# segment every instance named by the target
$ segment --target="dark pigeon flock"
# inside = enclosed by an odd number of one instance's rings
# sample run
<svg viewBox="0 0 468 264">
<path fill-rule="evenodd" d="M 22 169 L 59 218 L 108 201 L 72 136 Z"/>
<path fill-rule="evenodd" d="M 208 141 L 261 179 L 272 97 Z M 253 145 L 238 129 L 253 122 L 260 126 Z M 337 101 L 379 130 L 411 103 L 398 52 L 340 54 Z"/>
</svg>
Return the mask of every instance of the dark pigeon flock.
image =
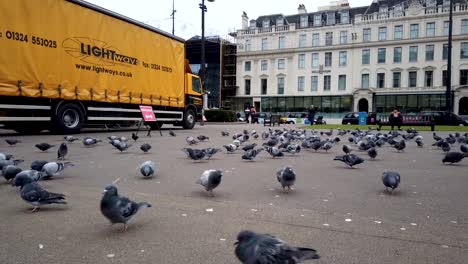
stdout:
<svg viewBox="0 0 468 264">
<path fill-rule="evenodd" d="M 407 147 L 415 146 L 424 148 L 424 138 L 413 128 L 406 131 L 391 131 L 386 133 L 372 130 L 348 130 L 338 129 L 336 135 L 334 130 L 319 132 L 315 130 L 283 129 L 269 129 L 261 133 L 245 130 L 239 133 L 221 132 L 221 137 L 228 140 L 222 146 L 227 154 L 240 154 L 241 159 L 253 163 L 262 156 L 270 156 L 267 160 L 282 159 L 286 156 L 300 155 L 302 150 L 306 152 L 331 153 L 344 136 L 349 143 L 342 146 L 343 155 L 336 155 L 333 160 L 343 162 L 349 169 L 366 165 L 366 159 L 355 153 L 362 152 L 368 155 L 370 160 L 377 160 L 378 149 L 387 146 L 393 148 L 393 153 L 404 153 Z M 20 165 L 24 160 L 14 158 L 14 154 L 0 153 L 0 170 L 4 179 L 12 185 L 19 188 L 19 196 L 26 202 L 32 205 L 32 212 L 38 211 L 41 206 L 55 204 L 67 204 L 65 194 L 49 192 L 41 186 L 40 182 L 44 180 L 52 180 L 65 173 L 68 168 L 75 164 L 66 160 L 69 154 L 69 147 L 80 138 L 66 135 L 57 150 L 57 159 L 61 161 L 33 160 L 29 169 L 23 170 Z M 292 246 L 272 235 L 256 233 L 252 231 L 241 231 L 238 235 L 235 250 L 235 254 L 242 263 L 299 263 L 306 260 L 319 259 L 315 249 Z M 143 208 L 152 207 L 148 202 L 135 202 L 119 194 L 116 184 L 117 180 L 105 187 L 100 206 L 101 213 L 113 224 L 121 223 L 125 232 L 129 220 Z M 450 134 L 445 139 L 434 132 L 432 146 L 441 150 L 444 154 L 442 164 L 454 164 L 462 162 L 468 155 L 468 134 Z M 192 148 L 196 145 L 209 144 L 210 137 L 203 135 L 185 137 L 185 141 L 188 147 L 182 149 L 188 159 L 198 162 L 206 162 L 223 150 L 216 147 Z M 204 188 L 213 197 L 215 189 L 220 186 L 223 178 L 223 171 L 218 169 L 208 169 L 203 172 L 196 182 Z M 276 178 L 284 192 L 290 192 L 298 177 L 292 166 L 285 166 L 276 171 Z M 381 178 L 385 190 L 393 194 L 401 182 L 400 172 L 393 170 L 385 170 Z M 132 144 L 128 143 L 129 139 L 125 137 L 108 136 L 109 144 L 121 152 L 131 151 Z M 143 178 L 151 179 L 157 175 L 154 161 L 148 160 L 139 165 L 138 170 Z M 103 140 L 85 136 L 81 141 L 84 147 L 98 147 Z M 43 153 L 56 146 L 45 142 L 34 145 Z M 18 144 L 22 144 L 22 140 L 12 139 L 4 140 L 12 149 Z M 139 146 L 144 153 L 148 153 L 152 146 L 146 142 Z M 131 138 L 136 142 L 140 139 L 136 133 L 132 133 Z M 175 132 L 169 129 L 168 135 L 175 137 Z M 460 152 L 453 151 L 458 143 Z"/>
</svg>

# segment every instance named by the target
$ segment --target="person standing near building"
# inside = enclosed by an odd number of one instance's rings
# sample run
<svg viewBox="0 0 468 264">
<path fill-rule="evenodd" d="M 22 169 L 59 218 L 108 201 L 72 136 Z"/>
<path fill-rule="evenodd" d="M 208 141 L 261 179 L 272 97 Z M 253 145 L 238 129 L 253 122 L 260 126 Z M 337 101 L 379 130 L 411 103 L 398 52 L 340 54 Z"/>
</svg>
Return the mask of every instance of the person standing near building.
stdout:
<svg viewBox="0 0 468 264">
<path fill-rule="evenodd" d="M 249 123 L 250 113 L 250 107 L 248 106 L 247 105 L 244 111 L 245 113 L 246 123 Z"/>
<path fill-rule="evenodd" d="M 256 109 L 253 105 L 250 109 L 250 113 L 251 123 L 255 123 L 256 120 L 255 119 L 256 115 L 255 117 L 256 113 Z"/>
<path fill-rule="evenodd" d="M 400 112 L 397 108 L 393 108 L 395 109 L 390 113 L 389 120 L 390 125 L 392 130 L 394 129 L 394 126 L 398 126 L 399 131 L 402 124 L 402 116 Z"/>
<path fill-rule="evenodd" d="M 310 125 L 313 125 L 314 124 L 315 116 L 316 111 L 314 105 L 312 105 L 309 107 L 308 114 L 308 119 L 310 123 Z"/>
</svg>

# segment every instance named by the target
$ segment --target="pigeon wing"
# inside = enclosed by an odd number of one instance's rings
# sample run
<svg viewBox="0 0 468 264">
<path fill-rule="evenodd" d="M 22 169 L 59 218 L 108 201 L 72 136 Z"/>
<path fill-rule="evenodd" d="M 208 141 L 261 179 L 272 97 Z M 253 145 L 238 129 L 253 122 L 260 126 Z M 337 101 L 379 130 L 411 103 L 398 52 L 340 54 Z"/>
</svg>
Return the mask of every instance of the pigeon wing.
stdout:
<svg viewBox="0 0 468 264">
<path fill-rule="evenodd" d="M 138 204 L 132 201 L 126 197 L 120 197 L 118 201 L 117 206 L 119 208 L 120 214 L 123 217 L 127 219 L 134 215 L 138 210 Z"/>
</svg>

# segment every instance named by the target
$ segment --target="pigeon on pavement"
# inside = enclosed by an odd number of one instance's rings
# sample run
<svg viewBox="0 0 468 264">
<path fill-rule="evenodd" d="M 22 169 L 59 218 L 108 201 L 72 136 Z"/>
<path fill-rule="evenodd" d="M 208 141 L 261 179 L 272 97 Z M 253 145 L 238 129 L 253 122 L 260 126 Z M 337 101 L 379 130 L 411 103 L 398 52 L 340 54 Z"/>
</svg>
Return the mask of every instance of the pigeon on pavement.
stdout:
<svg viewBox="0 0 468 264">
<path fill-rule="evenodd" d="M 204 141 L 209 140 L 209 137 L 203 135 L 199 135 L 198 137 L 197 135 L 197 139 L 200 141 Z"/>
<path fill-rule="evenodd" d="M 113 146 L 118 149 L 121 152 L 128 150 L 128 148 L 132 146 L 132 145 L 128 143 L 123 141 L 120 141 Z"/>
<path fill-rule="evenodd" d="M 68 151 L 68 147 L 67 147 L 66 143 L 61 143 L 57 152 L 58 158 L 60 160 L 64 160 L 66 155 L 67 155 Z"/>
<path fill-rule="evenodd" d="M 242 150 L 246 151 L 251 150 L 255 148 L 257 144 L 255 143 L 251 144 L 249 144 L 244 146 L 242 149 Z"/>
<path fill-rule="evenodd" d="M 345 145 L 342 146 L 342 149 L 345 154 L 347 154 L 351 153 L 352 150 L 350 146 L 345 144 Z"/>
<path fill-rule="evenodd" d="M 240 157 L 244 160 L 252 160 L 264 149 L 250 149 L 252 150 L 248 150 Z"/>
<path fill-rule="evenodd" d="M 35 147 L 42 151 L 46 151 L 51 148 L 55 146 L 53 145 L 51 145 L 47 143 L 38 143 L 40 144 L 36 144 Z"/>
<path fill-rule="evenodd" d="M 290 245 L 274 236 L 267 234 L 259 234 L 252 231 L 245 230 L 240 232 L 237 237 L 235 252 L 238 259 L 244 264 L 289 264 L 300 263 L 306 260 L 316 259 L 320 258 L 316 251 L 316 250 L 310 248 L 296 247 Z"/>
<path fill-rule="evenodd" d="M 185 148 L 184 150 L 188 155 L 189 158 L 193 160 L 201 160 L 205 158 L 206 154 L 203 150 L 197 149 Z"/>
<path fill-rule="evenodd" d="M 41 175 L 39 171 L 35 170 L 24 170 L 20 172 L 15 176 L 17 177 L 22 176 L 26 176 L 33 180 L 34 181 L 39 181 L 41 179 Z"/>
<path fill-rule="evenodd" d="M 50 163 L 46 163 L 42 168 L 41 173 L 41 179 L 51 179 L 51 178 L 59 175 L 65 168 L 69 167 L 74 166 L 74 164 L 70 162 L 48 162 Z"/>
<path fill-rule="evenodd" d="M 402 140 L 400 141 L 395 144 L 394 145 L 393 147 L 399 152 L 404 150 L 406 148 L 406 144 L 405 140 Z"/>
<path fill-rule="evenodd" d="M 341 161 L 343 162 L 352 168 L 353 168 L 353 166 L 360 164 L 364 162 L 364 159 L 363 159 L 358 156 L 354 154 L 348 154 L 341 156 L 337 156 L 333 159 L 336 160 Z"/>
<path fill-rule="evenodd" d="M 69 136 L 64 136 L 64 138 L 67 142 L 72 143 L 75 141 L 79 140 L 79 138 L 76 138 L 78 137 L 67 135 Z"/>
<path fill-rule="evenodd" d="M 234 144 L 230 144 L 228 145 L 223 145 L 223 146 L 227 151 L 228 153 L 232 153 L 237 150 L 238 146 Z"/>
<path fill-rule="evenodd" d="M 222 150 L 218 148 L 206 148 L 201 150 L 205 153 L 206 158 L 209 159 L 213 156 L 220 151 Z"/>
<path fill-rule="evenodd" d="M 275 147 L 265 147 L 265 150 L 274 158 L 279 157 L 283 157 L 284 155 L 284 153 L 279 149 Z"/>
<path fill-rule="evenodd" d="M 169 131 L 169 135 L 175 137 L 176 135 L 174 131 L 170 130 Z"/>
<path fill-rule="evenodd" d="M 377 157 L 377 153 L 378 154 L 376 149 L 374 148 L 370 148 L 367 152 L 370 158 L 373 160 Z"/>
<path fill-rule="evenodd" d="M 287 166 L 277 171 L 277 179 L 281 184 L 284 191 L 287 186 L 288 191 L 291 190 L 291 186 L 294 185 L 296 179 L 296 175 L 292 168 Z"/>
<path fill-rule="evenodd" d="M 11 154 L 0 153 L 0 160 L 9 160 L 14 156 Z"/>
<path fill-rule="evenodd" d="M 221 135 L 224 137 L 229 136 L 229 132 L 225 131 L 221 131 Z"/>
<path fill-rule="evenodd" d="M 390 189 L 391 187 L 392 191 L 398 187 L 400 183 L 400 176 L 399 172 L 395 171 L 385 171 L 384 173 L 383 171 L 382 180 L 383 183 L 386 187 L 386 189 L 387 191 L 389 187 Z"/>
<path fill-rule="evenodd" d="M 22 169 L 13 165 L 6 165 L 8 166 L 4 166 L 2 170 L 2 174 L 6 181 L 10 182 L 16 175 L 22 171 Z"/>
<path fill-rule="evenodd" d="M 32 170 L 41 171 L 44 165 L 48 163 L 50 161 L 42 160 L 36 160 L 31 163 L 30 167 Z"/>
<path fill-rule="evenodd" d="M 94 138 L 89 137 L 85 137 L 82 141 L 83 145 L 86 146 L 93 146 L 100 142 L 102 142 L 102 140 Z"/>
<path fill-rule="evenodd" d="M 137 141 L 139 137 L 136 133 L 132 133 L 131 138 L 132 136 L 132 139 L 136 142 Z"/>
<path fill-rule="evenodd" d="M 5 141 L 9 144 L 7 145 L 14 146 L 18 143 L 21 143 L 21 141 L 16 139 L 5 139 Z"/>
<path fill-rule="evenodd" d="M 150 145 L 151 144 L 145 143 L 141 145 L 140 148 L 144 153 L 146 153 L 153 147 Z"/>
<path fill-rule="evenodd" d="M 189 145 L 193 145 L 198 144 L 198 141 L 197 141 L 191 136 L 187 137 L 186 136 L 186 141 Z"/>
<path fill-rule="evenodd" d="M 463 144 L 459 146 L 461 147 L 460 148 L 461 152 L 466 153 L 468 153 L 468 144 Z"/>
<path fill-rule="evenodd" d="M 201 185 L 206 188 L 204 189 L 209 192 L 210 192 L 213 197 L 213 191 L 221 182 L 222 177 L 223 175 L 222 171 L 218 170 L 211 169 L 203 172 L 203 173 L 200 177 L 196 182 L 196 183 Z"/>
<path fill-rule="evenodd" d="M 449 164 L 457 163 L 461 161 L 466 157 L 468 157 L 468 153 L 454 152 L 448 152 L 442 160 L 443 163 L 451 163 Z"/>
<path fill-rule="evenodd" d="M 155 172 L 155 163 L 152 161 L 144 161 L 140 166 L 140 171 L 143 176 L 148 178 L 153 176 Z"/>
<path fill-rule="evenodd" d="M 4 169 L 2 168 L 9 165 L 15 165 L 15 166 L 23 162 L 24 162 L 24 160 L 18 159 L 16 160 L 0 160 L 0 170 Z"/>
<path fill-rule="evenodd" d="M 127 198 L 128 197 L 119 196 L 117 187 L 113 185 L 110 185 L 105 188 L 103 196 L 101 200 L 100 207 L 101 212 L 112 224 L 119 223 L 124 224 L 123 231 L 127 231 L 127 223 L 140 209 L 145 208 L 151 207 L 150 203 L 143 202 L 137 203 Z"/>
</svg>

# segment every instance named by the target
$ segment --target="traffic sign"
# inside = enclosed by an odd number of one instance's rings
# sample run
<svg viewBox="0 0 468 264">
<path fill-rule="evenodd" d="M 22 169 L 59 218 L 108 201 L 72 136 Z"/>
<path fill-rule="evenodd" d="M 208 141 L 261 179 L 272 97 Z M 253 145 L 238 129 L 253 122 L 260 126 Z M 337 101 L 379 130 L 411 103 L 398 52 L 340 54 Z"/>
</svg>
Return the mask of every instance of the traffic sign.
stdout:
<svg viewBox="0 0 468 264">
<path fill-rule="evenodd" d="M 144 106 L 140 105 L 140 110 L 142 114 L 144 121 L 149 122 L 155 122 L 156 120 L 156 118 L 152 108 L 152 106 Z"/>
</svg>

